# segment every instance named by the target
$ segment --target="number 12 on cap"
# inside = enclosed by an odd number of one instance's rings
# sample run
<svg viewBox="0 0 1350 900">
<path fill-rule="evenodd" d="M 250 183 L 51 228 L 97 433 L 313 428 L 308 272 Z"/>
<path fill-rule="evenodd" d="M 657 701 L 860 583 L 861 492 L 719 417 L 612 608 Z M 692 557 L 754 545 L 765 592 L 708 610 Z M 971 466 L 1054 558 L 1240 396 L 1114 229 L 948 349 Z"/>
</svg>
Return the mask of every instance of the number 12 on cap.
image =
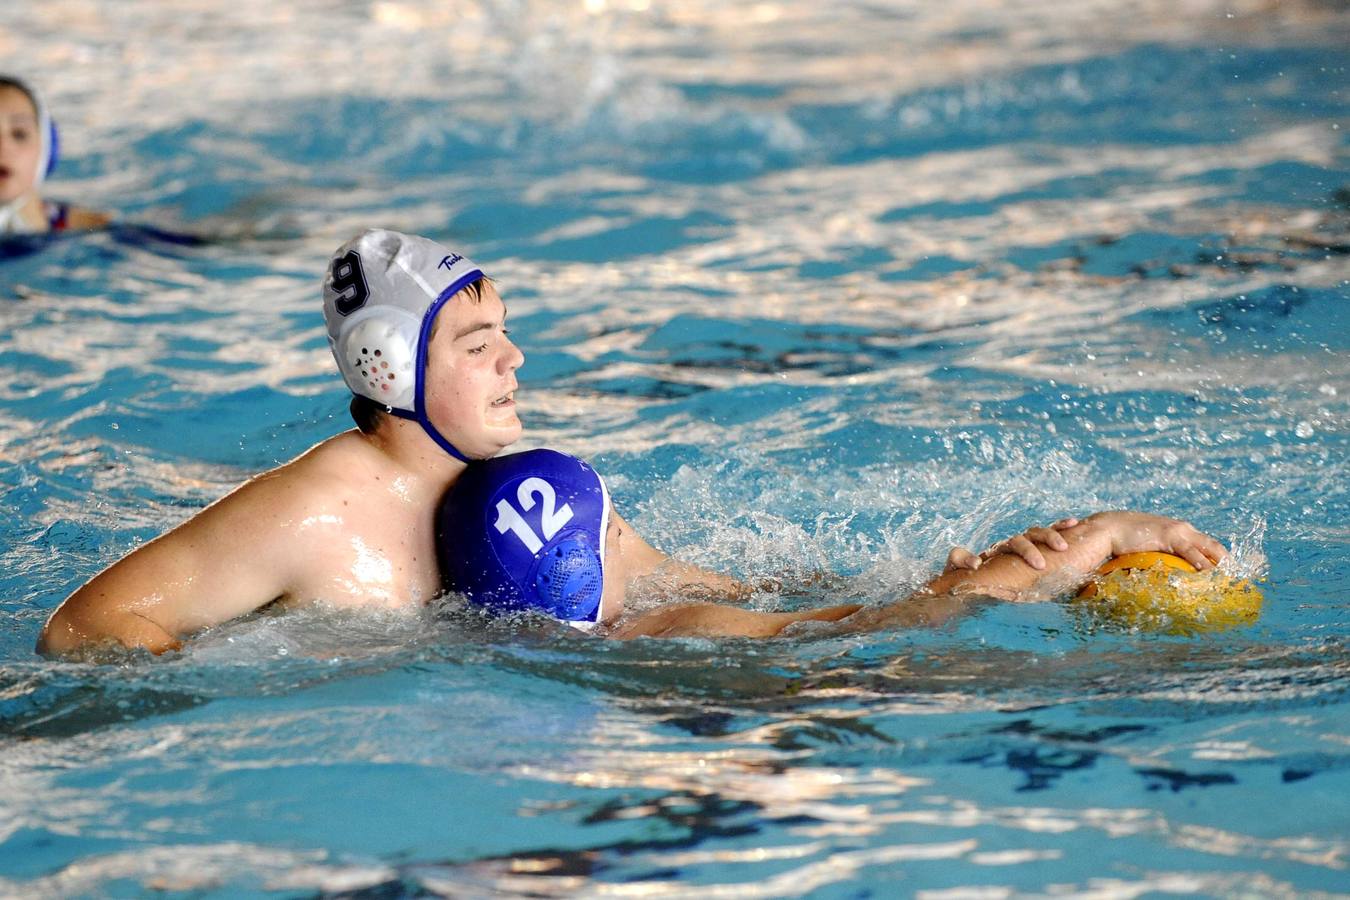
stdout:
<svg viewBox="0 0 1350 900">
<path fill-rule="evenodd" d="M 496 506 L 498 515 L 494 524 L 497 531 L 502 534 L 512 532 L 525 546 L 531 554 L 536 554 L 543 548 L 543 542 L 549 540 L 566 524 L 573 518 L 573 512 L 569 504 L 564 503 L 561 507 L 556 507 L 556 492 L 551 484 L 539 477 L 530 477 L 521 482 L 517 489 L 517 499 L 522 510 L 529 511 L 534 508 L 536 494 L 543 503 L 541 514 L 542 541 L 520 512 L 505 499 L 499 500 Z"/>
</svg>

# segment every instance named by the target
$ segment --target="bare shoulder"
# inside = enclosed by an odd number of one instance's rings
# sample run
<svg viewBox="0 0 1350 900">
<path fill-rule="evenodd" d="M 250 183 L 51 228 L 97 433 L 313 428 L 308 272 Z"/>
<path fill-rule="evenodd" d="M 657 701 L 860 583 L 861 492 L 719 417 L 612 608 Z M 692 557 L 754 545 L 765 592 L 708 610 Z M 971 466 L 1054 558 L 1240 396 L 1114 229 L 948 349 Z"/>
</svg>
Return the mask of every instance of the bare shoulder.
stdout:
<svg viewBox="0 0 1350 900">
<path fill-rule="evenodd" d="M 370 480 L 383 464 L 380 455 L 355 433 L 347 432 L 325 440 L 288 462 L 255 476 L 216 503 L 244 507 L 256 512 L 269 510 L 297 513 L 309 510 L 318 512 L 327 507 L 339 505 L 368 491 Z"/>
<path fill-rule="evenodd" d="M 276 468 L 256 475 L 153 542 L 165 556 L 173 553 L 200 566 L 202 555 L 217 560 L 251 560 L 280 572 L 309 555 L 313 544 L 324 540 L 324 533 L 343 526 L 343 512 L 358 499 L 367 483 L 350 472 L 371 464 L 362 457 L 362 440 L 340 433 Z"/>
</svg>

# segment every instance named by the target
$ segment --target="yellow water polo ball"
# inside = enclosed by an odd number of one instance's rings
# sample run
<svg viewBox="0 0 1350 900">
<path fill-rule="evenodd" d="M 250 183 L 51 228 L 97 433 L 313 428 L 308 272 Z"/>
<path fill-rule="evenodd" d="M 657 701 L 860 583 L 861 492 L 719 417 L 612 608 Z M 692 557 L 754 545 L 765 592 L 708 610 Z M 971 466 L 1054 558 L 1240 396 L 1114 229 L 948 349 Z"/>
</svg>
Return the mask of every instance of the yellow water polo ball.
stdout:
<svg viewBox="0 0 1350 900">
<path fill-rule="evenodd" d="M 1189 634 L 1206 631 L 1217 631 L 1253 623 L 1259 617 L 1264 595 L 1250 582 L 1211 570 L 1201 573 L 1185 559 L 1168 553 L 1138 552 L 1115 557 L 1103 564 L 1075 598 L 1076 603 L 1107 619 L 1132 627 L 1175 634 Z"/>
</svg>

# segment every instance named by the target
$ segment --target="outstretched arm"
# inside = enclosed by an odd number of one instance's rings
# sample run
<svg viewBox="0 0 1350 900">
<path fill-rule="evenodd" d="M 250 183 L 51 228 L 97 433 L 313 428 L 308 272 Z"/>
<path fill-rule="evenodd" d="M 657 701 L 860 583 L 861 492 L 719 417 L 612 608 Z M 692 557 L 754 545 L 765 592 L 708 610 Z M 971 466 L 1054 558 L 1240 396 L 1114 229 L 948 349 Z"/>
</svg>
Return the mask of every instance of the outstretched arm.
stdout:
<svg viewBox="0 0 1350 900">
<path fill-rule="evenodd" d="M 68 208 L 66 216 L 66 228 L 73 230 L 92 230 L 107 227 L 112 221 L 112 216 L 106 212 L 73 206 Z"/>
<path fill-rule="evenodd" d="M 852 615 L 862 608 L 860 604 L 847 604 L 798 612 L 762 612 L 713 603 L 665 606 L 639 617 L 615 630 L 609 637 L 625 640 L 640 637 L 774 637 L 794 623 L 805 621 L 838 621 Z"/>
<path fill-rule="evenodd" d="M 608 545 L 610 556 L 606 563 L 606 579 L 622 578 L 627 596 L 640 593 L 648 597 L 688 599 L 701 598 L 724 601 L 748 599 L 756 590 L 752 585 L 671 557 L 651 546 L 614 511 L 611 526 L 615 532 Z M 680 602 L 669 604 L 621 622 L 608 635 L 613 638 L 628 639 L 645 636 L 654 637 L 772 637 L 793 623 L 801 621 L 836 621 L 860 610 L 859 603 L 790 613 L 759 612 L 713 602 Z"/>
<path fill-rule="evenodd" d="M 711 571 L 670 556 L 647 543 L 616 511 L 611 511 L 611 526 L 616 532 L 609 545 L 609 555 L 606 561 L 606 579 L 617 577 L 624 580 L 627 596 L 640 594 L 649 597 L 689 599 L 694 598 L 711 601 L 746 600 L 756 591 L 753 586 L 727 575 Z"/>
<path fill-rule="evenodd" d="M 794 613 L 766 613 L 709 603 L 685 604 L 660 608 L 622 625 L 611 636 L 619 638 L 698 636 L 768 637 L 777 635 L 788 626 L 799 621 L 838 621 L 845 630 L 858 631 L 942 624 L 979 601 L 1032 599 L 1038 589 L 1066 590 L 1081 585 L 1102 562 L 1115 555 L 1142 550 L 1173 552 L 1207 568 L 1227 554 L 1221 544 L 1184 522 L 1143 513 L 1111 512 L 1097 514 L 1058 532 L 1063 538 L 1063 550 L 1042 548 L 1045 568 L 1035 568 L 1022 555 L 1007 553 L 989 558 L 977 569 L 948 569 L 909 599 L 865 610 L 856 603 Z"/>
<path fill-rule="evenodd" d="M 1207 569 L 1227 555 L 1222 544 L 1183 521 L 1138 512 L 1102 512 L 1059 531 L 1064 549 L 1041 548 L 1046 566 L 1036 569 L 1021 556 L 1007 553 L 991 557 L 974 570 L 949 568 L 910 598 L 880 607 L 864 610 L 844 623 L 851 629 L 867 630 L 876 628 L 937 625 L 965 611 L 973 602 L 984 600 L 1015 600 L 1042 599 L 1045 591 L 1060 592 L 1079 588 L 1105 560 L 1125 553 L 1148 550 L 1170 552 L 1187 559 L 1199 569 Z"/>
</svg>

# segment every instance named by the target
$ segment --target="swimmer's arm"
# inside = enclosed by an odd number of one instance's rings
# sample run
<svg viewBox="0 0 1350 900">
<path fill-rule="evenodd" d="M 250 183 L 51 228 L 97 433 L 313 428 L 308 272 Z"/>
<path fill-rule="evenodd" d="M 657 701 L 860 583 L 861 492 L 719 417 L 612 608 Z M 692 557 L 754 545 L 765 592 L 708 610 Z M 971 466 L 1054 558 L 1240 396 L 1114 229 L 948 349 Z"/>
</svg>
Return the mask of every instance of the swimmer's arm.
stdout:
<svg viewBox="0 0 1350 900">
<path fill-rule="evenodd" d="M 1211 568 L 1228 553 L 1222 544 L 1183 521 L 1140 512 L 1114 511 L 1097 513 L 1071 527 L 1058 529 L 1061 548 L 1041 547 L 1046 566 L 1035 568 L 1022 556 L 1012 552 L 995 555 L 975 570 L 948 569 L 927 585 L 925 592 L 936 595 L 975 591 L 998 598 L 1015 599 L 1039 586 L 1049 577 L 1052 585 L 1066 577 L 1072 580 L 1061 589 L 1080 586 L 1106 559 L 1127 553 L 1150 550 L 1172 553 L 1185 558 L 1202 571 Z"/>
<path fill-rule="evenodd" d="M 182 638 L 196 631 L 253 612 L 285 593 L 290 564 L 267 524 L 281 512 L 276 486 L 264 477 L 243 486 L 174 529 L 125 556 L 69 596 L 50 617 L 38 638 L 37 651 L 57 656 L 110 645 L 159 653 L 180 647 Z"/>
<path fill-rule="evenodd" d="M 1183 522 L 1142 513 L 1110 512 L 1097 514 L 1059 531 L 1064 540 L 1064 550 L 1042 549 L 1045 566 L 1039 570 L 1015 552 L 992 557 L 975 570 L 949 569 L 905 601 L 868 609 L 851 604 L 793 613 L 767 613 L 708 603 L 669 606 L 650 612 L 618 628 L 610 636 L 621 639 L 640 637 L 772 637 L 799 621 L 839 622 L 846 631 L 857 631 L 899 627 L 937 626 L 965 612 L 977 601 L 1037 599 L 1033 592 L 1048 585 L 1064 591 L 1079 586 L 1109 557 L 1139 550 L 1160 550 L 1204 559 L 1208 568 L 1225 554 L 1222 545 Z M 741 582 L 732 582 L 748 595 L 752 590 Z M 703 583 L 697 574 L 691 581 Z"/>
<path fill-rule="evenodd" d="M 651 546 L 615 510 L 612 514 L 620 529 L 624 574 L 629 595 L 640 593 L 649 597 L 654 595 L 685 599 L 696 598 L 706 600 L 747 600 L 755 593 L 754 587 L 730 576 L 704 569 L 696 565 L 676 559 Z"/>
<path fill-rule="evenodd" d="M 107 227 L 112 221 L 112 216 L 104 212 L 81 207 L 72 206 L 67 209 L 66 218 L 66 228 L 73 230 L 92 230 Z"/>
<path fill-rule="evenodd" d="M 1034 568 L 1045 569 L 1045 561 L 1040 548 L 1044 546 L 1056 550 L 1063 550 L 1068 547 L 1059 532 L 1077 525 L 1080 520 L 1071 516 L 1044 527 L 1034 526 L 1023 533 L 1001 541 L 977 555 L 962 547 L 955 547 L 950 551 L 944 572 L 954 569 L 978 569 L 986 559 L 1007 553 L 1012 553 L 1022 558 Z"/>
<path fill-rule="evenodd" d="M 1022 557 L 1010 554 L 994 557 L 976 570 L 949 570 L 907 601 L 871 609 L 852 604 L 794 613 L 768 613 L 709 603 L 673 605 L 652 611 L 617 629 L 611 636 L 622 640 L 640 637 L 774 637 L 791 624 L 807 620 L 839 622 L 846 631 L 940 624 L 966 611 L 972 602 L 993 598 L 1014 599 L 1046 574 L 1033 568 Z M 1106 531 L 1097 525 L 1064 531 L 1067 549 L 1061 553 L 1045 550 L 1048 571 L 1076 563 L 1087 574 L 1106 557 L 1110 546 Z M 669 562 L 651 574 L 664 575 L 670 568 Z M 699 585 L 703 581 L 695 574 L 691 582 Z M 748 596 L 749 587 L 737 582 Z"/>
<path fill-rule="evenodd" d="M 1035 569 L 1022 557 L 1009 552 L 988 559 L 976 570 L 948 569 L 911 597 L 899 602 L 864 610 L 842 624 L 851 629 L 863 629 L 938 625 L 966 611 L 973 603 L 994 600 L 1018 601 L 1042 599 L 1079 588 L 1103 562 L 1112 557 L 1142 550 L 1160 550 L 1203 562 L 1203 568 L 1210 568 L 1227 553 L 1220 543 L 1184 522 L 1143 513 L 1127 512 L 1096 513 L 1072 527 L 1059 531 L 1066 548 L 1060 551 L 1042 547 L 1045 568 Z"/>
<path fill-rule="evenodd" d="M 36 649 L 41 654 L 52 656 L 78 655 L 85 651 L 111 646 L 144 649 L 156 654 L 181 648 L 182 642 L 144 614 L 110 605 L 66 602 L 48 621 L 39 638 Z"/>
<path fill-rule="evenodd" d="M 687 605 L 672 605 L 649 612 L 615 630 L 609 636 L 623 640 L 644 637 L 742 637 L 761 638 L 777 636 L 790 625 L 805 621 L 836 622 L 862 609 L 858 603 L 797 612 L 761 612 L 717 604 L 700 603 Z"/>
<path fill-rule="evenodd" d="M 852 631 L 917 627 L 937 627 L 969 611 L 972 606 L 999 600 L 1009 601 L 1034 599 L 1033 590 L 1049 578 L 1065 590 L 1082 583 L 1096 567 L 1110 555 L 1111 542 L 1107 533 L 1090 519 L 1061 533 L 1067 548 L 1061 551 L 1042 548 L 1045 568 L 1037 569 L 1020 556 L 1008 553 L 989 558 L 977 569 L 948 569 L 917 592 L 904 600 L 863 610 L 841 623 L 845 630 Z"/>
</svg>

